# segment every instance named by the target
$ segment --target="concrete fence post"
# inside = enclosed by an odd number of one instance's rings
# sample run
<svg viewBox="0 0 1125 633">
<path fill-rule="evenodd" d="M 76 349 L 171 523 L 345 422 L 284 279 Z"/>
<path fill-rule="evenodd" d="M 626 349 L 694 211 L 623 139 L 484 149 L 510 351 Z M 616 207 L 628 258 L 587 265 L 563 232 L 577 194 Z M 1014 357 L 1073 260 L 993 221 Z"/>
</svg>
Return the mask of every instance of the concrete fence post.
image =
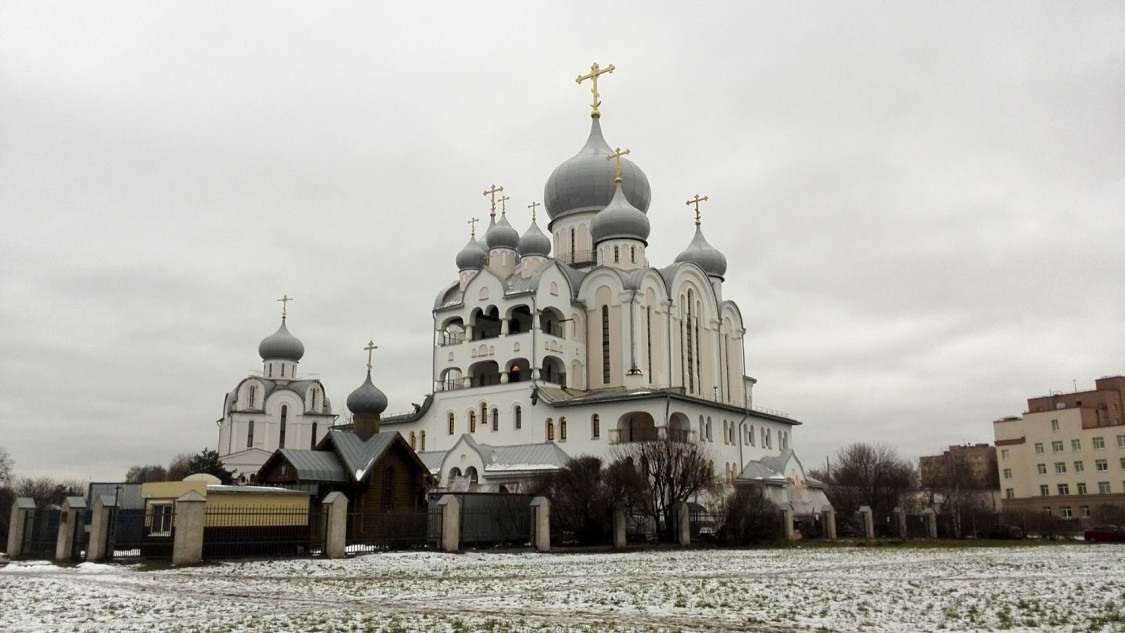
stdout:
<svg viewBox="0 0 1125 633">
<path fill-rule="evenodd" d="M 615 549 L 623 549 L 627 546 L 626 525 L 626 516 L 624 510 L 616 505 L 613 509 L 613 545 Z"/>
<path fill-rule="evenodd" d="M 795 534 L 793 524 L 793 512 L 791 508 L 786 508 L 781 511 L 781 519 L 783 530 L 783 538 L 786 540 L 795 540 Z"/>
<path fill-rule="evenodd" d="M 441 509 L 441 550 L 447 552 L 456 552 L 460 550 L 461 505 L 459 499 L 454 495 L 446 494 L 438 501 L 438 505 Z"/>
<path fill-rule="evenodd" d="M 107 556 L 109 525 L 112 512 L 116 505 L 116 497 L 109 495 L 99 495 L 94 500 L 92 508 L 91 526 L 87 546 L 87 561 L 99 563 L 104 562 Z"/>
<path fill-rule="evenodd" d="M 906 512 L 900 507 L 895 507 L 892 514 L 893 514 L 895 525 L 895 533 L 898 538 L 905 540 L 908 534 L 907 527 Z"/>
<path fill-rule="evenodd" d="M 857 517 L 861 524 L 861 528 L 863 532 L 864 538 L 869 540 L 874 539 L 874 533 L 873 514 L 872 509 L 868 506 L 861 506 L 857 513 L 858 517 Z"/>
<path fill-rule="evenodd" d="M 550 502 L 545 496 L 537 496 L 530 503 L 532 535 L 532 543 L 538 552 L 545 553 L 550 551 Z"/>
<path fill-rule="evenodd" d="M 689 546 L 691 542 L 690 531 L 690 512 L 688 504 L 681 502 L 673 505 L 673 512 L 676 519 L 676 540 L 680 546 Z"/>
<path fill-rule="evenodd" d="M 203 551 L 206 497 L 198 492 L 193 490 L 176 499 L 175 506 L 173 556 L 172 565 L 192 565 L 201 563 L 203 559 Z"/>
<path fill-rule="evenodd" d="M 826 505 L 822 507 L 821 514 L 824 531 L 824 538 L 828 540 L 836 540 L 837 536 L 836 523 L 836 514 L 834 508 L 830 505 Z"/>
<path fill-rule="evenodd" d="M 926 528 L 927 537 L 933 539 L 937 539 L 937 529 L 936 514 L 933 508 L 925 508 L 923 511 L 923 516 Z"/>
<path fill-rule="evenodd" d="M 346 554 L 347 509 L 349 501 L 345 495 L 337 490 L 328 494 L 323 501 L 322 509 L 326 516 L 325 525 L 325 557 L 332 559 L 344 558 Z"/>
<path fill-rule="evenodd" d="M 26 539 L 26 528 L 30 522 L 29 517 L 33 517 L 36 510 L 34 499 L 27 497 L 19 497 L 14 502 L 11 509 L 7 547 L 7 553 L 10 559 L 14 560 L 22 556 L 24 543 Z"/>
<path fill-rule="evenodd" d="M 58 534 L 57 533 L 54 561 L 58 563 L 75 562 L 76 536 L 79 530 L 84 529 L 80 515 L 84 513 L 86 506 L 84 497 L 65 497 L 62 506 Z"/>
</svg>

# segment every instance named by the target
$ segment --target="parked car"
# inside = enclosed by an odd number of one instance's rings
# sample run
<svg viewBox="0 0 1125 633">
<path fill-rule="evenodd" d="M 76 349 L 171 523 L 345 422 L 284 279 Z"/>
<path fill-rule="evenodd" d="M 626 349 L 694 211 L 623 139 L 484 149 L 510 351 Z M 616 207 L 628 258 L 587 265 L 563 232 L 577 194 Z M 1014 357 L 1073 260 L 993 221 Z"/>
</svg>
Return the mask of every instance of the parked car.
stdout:
<svg viewBox="0 0 1125 633">
<path fill-rule="evenodd" d="M 1084 530 L 1084 537 L 1087 542 L 1125 542 L 1125 530 L 1122 526 L 1110 525 L 1097 525 Z"/>
<path fill-rule="evenodd" d="M 1008 525 L 1000 524 L 989 528 L 985 534 L 986 537 L 992 539 L 1021 539 L 1025 537 L 1024 531 L 1021 527 L 1014 525 Z"/>
</svg>

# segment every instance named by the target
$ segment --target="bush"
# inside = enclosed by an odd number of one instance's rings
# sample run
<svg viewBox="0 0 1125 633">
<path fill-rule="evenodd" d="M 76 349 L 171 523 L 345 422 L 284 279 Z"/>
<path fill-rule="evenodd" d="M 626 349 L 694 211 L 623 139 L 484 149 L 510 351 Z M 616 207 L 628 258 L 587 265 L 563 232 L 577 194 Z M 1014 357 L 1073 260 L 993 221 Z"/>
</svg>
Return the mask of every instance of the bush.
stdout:
<svg viewBox="0 0 1125 633">
<path fill-rule="evenodd" d="M 747 488 L 739 488 L 725 497 L 720 503 L 716 516 L 720 518 L 721 524 L 716 531 L 718 541 L 724 545 L 739 546 L 784 538 L 784 529 L 781 511 L 758 490 Z"/>
</svg>

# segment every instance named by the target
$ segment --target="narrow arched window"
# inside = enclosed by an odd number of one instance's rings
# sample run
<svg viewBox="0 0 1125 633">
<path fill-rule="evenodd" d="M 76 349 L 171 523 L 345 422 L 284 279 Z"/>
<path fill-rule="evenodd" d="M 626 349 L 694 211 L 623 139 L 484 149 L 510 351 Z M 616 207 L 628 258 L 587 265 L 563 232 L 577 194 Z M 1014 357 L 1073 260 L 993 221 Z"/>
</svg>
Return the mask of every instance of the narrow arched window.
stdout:
<svg viewBox="0 0 1125 633">
<path fill-rule="evenodd" d="M 420 450 L 425 452 L 426 448 L 426 432 L 423 430 L 420 437 Z"/>
<path fill-rule="evenodd" d="M 311 411 L 316 412 L 317 404 L 317 392 L 314 388 L 311 392 Z"/>
<path fill-rule="evenodd" d="M 476 431 L 477 422 L 476 411 L 474 410 L 469 412 L 469 428 L 471 434 Z"/>
<path fill-rule="evenodd" d="M 492 427 L 492 431 L 498 431 L 498 408 L 493 408 L 491 412 Z"/>
<path fill-rule="evenodd" d="M 317 440 L 318 424 L 315 420 L 312 425 L 312 429 L 310 445 L 310 449 L 315 449 Z"/>
<path fill-rule="evenodd" d="M 410 445 L 412 450 L 417 450 L 416 441 L 417 437 L 415 432 L 411 430 L 410 435 Z"/>
<path fill-rule="evenodd" d="M 601 309 L 602 331 L 602 374 L 603 384 L 609 384 L 610 380 L 610 332 L 609 313 L 607 305 L 603 305 Z"/>
<path fill-rule="evenodd" d="M 554 441 L 555 437 L 555 429 L 554 422 L 548 418 L 546 422 L 546 437 L 547 441 Z"/>
<path fill-rule="evenodd" d="M 630 260 L 632 263 L 636 263 L 636 249 L 634 246 L 630 246 Z"/>
<path fill-rule="evenodd" d="M 600 438 L 600 416 L 597 414 L 593 414 L 591 421 L 592 430 L 591 428 L 592 439 L 596 439 Z"/>
<path fill-rule="evenodd" d="M 560 441 L 566 441 L 567 437 L 567 421 L 565 417 L 560 417 L 559 425 L 559 429 Z"/>
<path fill-rule="evenodd" d="M 254 408 L 256 400 L 256 386 L 252 384 L 249 388 L 249 408 Z"/>
<path fill-rule="evenodd" d="M 246 448 L 252 448 L 254 440 L 254 427 L 255 423 L 254 420 L 250 420 L 248 424 L 247 441 Z"/>
<path fill-rule="evenodd" d="M 613 249 L 613 259 L 616 264 L 620 261 L 620 251 L 618 246 L 614 246 Z"/>
<path fill-rule="evenodd" d="M 455 432 L 455 415 L 452 413 L 448 413 L 448 434 L 452 436 Z"/>
<path fill-rule="evenodd" d="M 268 370 L 267 373 L 267 377 L 271 377 L 272 379 L 272 362 L 267 365 Z"/>
<path fill-rule="evenodd" d="M 514 409 L 514 428 L 519 431 L 522 427 L 522 408 L 517 404 Z"/>
<path fill-rule="evenodd" d="M 281 377 L 285 377 L 285 367 L 284 363 L 282 364 L 281 365 Z"/>
<path fill-rule="evenodd" d="M 480 408 L 480 419 L 482 424 L 487 424 L 488 419 L 487 410 L 487 404 L 482 402 Z"/>
<path fill-rule="evenodd" d="M 288 410 L 286 405 L 282 405 L 280 414 L 279 437 L 279 448 L 285 448 L 285 441 L 287 426 L 287 412 Z"/>
</svg>

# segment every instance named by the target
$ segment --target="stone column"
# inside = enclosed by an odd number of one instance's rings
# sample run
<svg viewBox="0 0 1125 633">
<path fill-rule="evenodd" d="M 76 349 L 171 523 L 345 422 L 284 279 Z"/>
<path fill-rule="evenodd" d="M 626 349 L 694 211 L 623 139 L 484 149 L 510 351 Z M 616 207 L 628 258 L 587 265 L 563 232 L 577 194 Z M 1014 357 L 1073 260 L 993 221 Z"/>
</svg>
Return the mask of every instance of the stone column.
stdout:
<svg viewBox="0 0 1125 633">
<path fill-rule="evenodd" d="M 793 510 L 788 508 L 781 511 L 781 518 L 783 525 L 783 535 L 785 540 L 795 540 L 795 534 L 793 526 Z"/>
<path fill-rule="evenodd" d="M 26 529 L 29 517 L 33 517 L 36 510 L 34 499 L 27 497 L 19 497 L 14 502 L 11 509 L 7 547 L 7 553 L 10 559 L 15 560 L 22 555 Z"/>
<path fill-rule="evenodd" d="M 346 554 L 346 536 L 348 499 L 341 492 L 335 491 L 328 494 L 323 501 L 322 510 L 326 514 L 325 529 L 325 557 L 332 559 L 344 558 Z"/>
<path fill-rule="evenodd" d="M 56 547 L 54 559 L 55 563 L 67 563 L 75 561 L 75 537 L 79 530 L 83 529 L 81 514 L 85 512 L 86 506 L 85 499 L 81 497 L 66 497 L 62 505 L 62 512 L 56 542 Z"/>
<path fill-rule="evenodd" d="M 873 512 L 869 506 L 861 506 L 857 513 L 857 517 L 861 524 L 861 528 L 865 539 L 869 540 L 874 538 Z"/>
<path fill-rule="evenodd" d="M 830 505 L 824 505 L 821 511 L 822 522 L 824 527 L 824 537 L 828 540 L 836 540 L 837 536 L 836 525 L 836 514 L 833 507 Z"/>
<path fill-rule="evenodd" d="M 192 565 L 201 563 L 203 559 L 203 549 L 206 497 L 198 492 L 192 490 L 177 499 L 175 503 L 175 530 L 173 548 L 173 565 Z"/>
<path fill-rule="evenodd" d="M 676 517 L 677 529 L 676 537 L 680 546 L 689 546 L 691 542 L 690 533 L 690 513 L 688 504 L 681 502 L 672 507 Z"/>
<path fill-rule="evenodd" d="M 613 510 L 613 545 L 615 549 L 623 549 L 627 546 L 626 529 L 626 518 L 624 510 L 620 507 L 615 506 Z"/>
<path fill-rule="evenodd" d="M 901 507 L 895 507 L 893 510 L 893 514 L 895 525 L 895 532 L 898 537 L 905 540 L 908 534 L 907 530 L 906 513 Z"/>
<path fill-rule="evenodd" d="M 87 561 L 99 563 L 104 562 L 107 554 L 109 525 L 112 513 L 112 509 L 116 507 L 116 497 L 109 495 L 99 495 L 94 500 L 92 510 L 91 530 L 89 534 L 87 546 Z"/>
<path fill-rule="evenodd" d="M 538 496 L 533 499 L 530 504 L 530 510 L 532 514 L 532 542 L 538 552 L 545 553 L 550 551 L 550 504 L 548 499 L 542 496 Z"/>
<path fill-rule="evenodd" d="M 454 495 L 446 494 L 438 501 L 438 505 L 441 509 L 441 547 L 444 552 L 459 552 L 460 540 L 460 527 L 461 511 L 459 499 Z"/>
<path fill-rule="evenodd" d="M 936 514 L 933 508 L 925 508 L 923 511 L 923 516 L 926 528 L 927 538 L 936 539 L 938 535 L 937 531 Z"/>
</svg>

